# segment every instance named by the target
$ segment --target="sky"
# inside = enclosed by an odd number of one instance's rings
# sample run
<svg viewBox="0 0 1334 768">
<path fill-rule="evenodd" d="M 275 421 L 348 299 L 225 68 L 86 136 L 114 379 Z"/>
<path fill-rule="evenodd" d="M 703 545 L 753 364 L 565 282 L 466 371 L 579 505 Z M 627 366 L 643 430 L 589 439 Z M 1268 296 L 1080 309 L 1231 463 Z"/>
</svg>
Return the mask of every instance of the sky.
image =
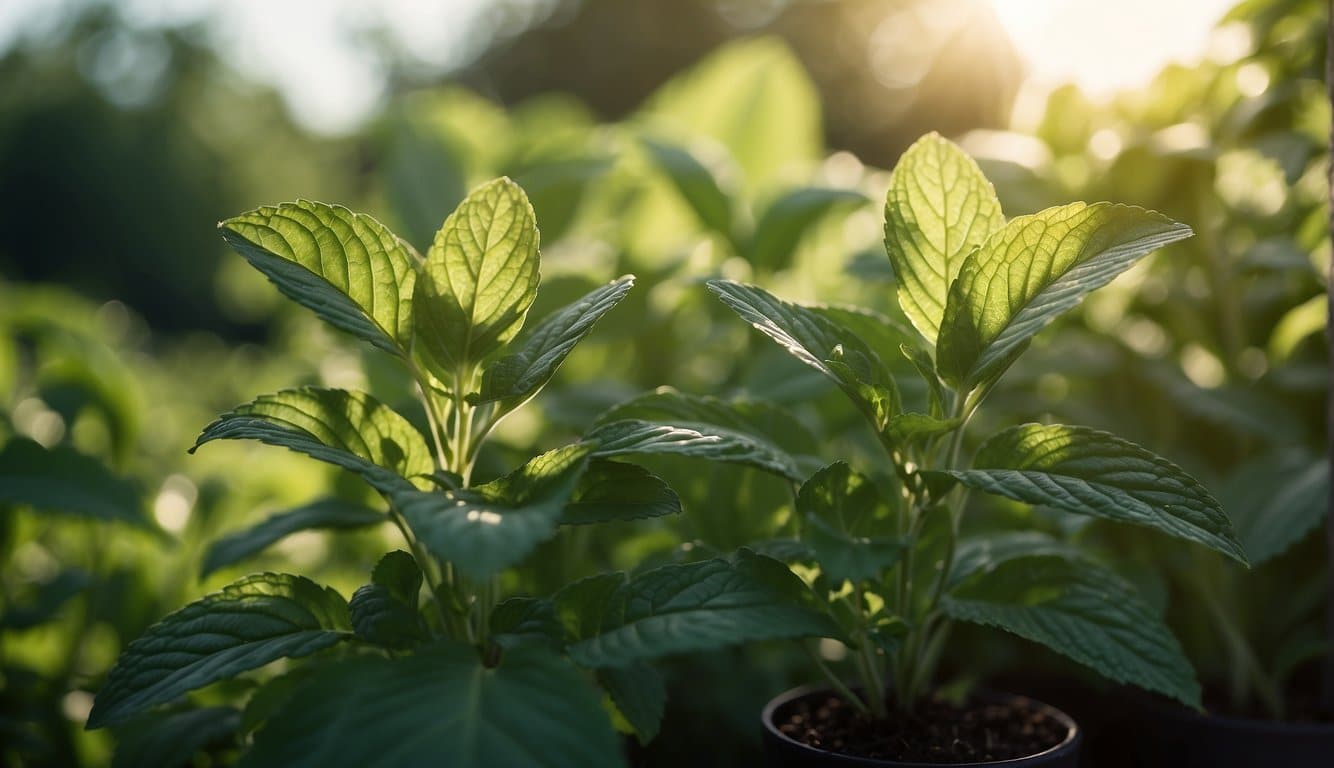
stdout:
<svg viewBox="0 0 1334 768">
<path fill-rule="evenodd" d="M 487 0 L 378 0 L 372 4 L 361 0 L 120 0 L 116 6 L 129 18 L 149 27 L 213 19 L 212 34 L 222 55 L 243 74 L 277 86 L 300 123 L 319 132 L 333 134 L 351 132 L 376 111 L 384 95 L 386 68 L 362 38 L 369 30 L 382 30 L 424 66 L 440 69 L 469 61 L 483 36 L 469 31 L 486 20 Z M 1210 44 L 1212 26 L 1236 0 L 978 0 L 991 3 L 1027 63 L 1033 80 L 1048 86 L 1073 80 L 1095 96 L 1146 83 L 1166 62 L 1200 60 Z M 0 0 L 0 53 L 26 34 L 39 39 L 79 0 Z M 534 0 L 534 6 L 549 5 L 549 0 Z"/>
</svg>

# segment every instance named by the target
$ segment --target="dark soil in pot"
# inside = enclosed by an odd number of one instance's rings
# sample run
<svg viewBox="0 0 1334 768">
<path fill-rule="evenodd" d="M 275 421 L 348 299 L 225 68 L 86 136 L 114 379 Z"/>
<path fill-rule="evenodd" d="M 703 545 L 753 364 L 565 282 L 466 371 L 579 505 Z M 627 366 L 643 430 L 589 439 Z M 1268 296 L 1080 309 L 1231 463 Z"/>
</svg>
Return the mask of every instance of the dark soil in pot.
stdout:
<svg viewBox="0 0 1334 768">
<path fill-rule="evenodd" d="M 978 694 L 960 706 L 941 700 L 930 701 L 915 715 L 897 714 L 879 722 L 862 716 L 836 695 L 825 689 L 806 688 L 793 690 L 771 701 L 764 714 L 766 760 L 769 766 L 861 765 L 866 766 L 988 765 L 1021 766 L 1076 766 L 1080 735 L 1073 721 L 1056 709 L 1024 697 L 990 693 Z"/>
</svg>

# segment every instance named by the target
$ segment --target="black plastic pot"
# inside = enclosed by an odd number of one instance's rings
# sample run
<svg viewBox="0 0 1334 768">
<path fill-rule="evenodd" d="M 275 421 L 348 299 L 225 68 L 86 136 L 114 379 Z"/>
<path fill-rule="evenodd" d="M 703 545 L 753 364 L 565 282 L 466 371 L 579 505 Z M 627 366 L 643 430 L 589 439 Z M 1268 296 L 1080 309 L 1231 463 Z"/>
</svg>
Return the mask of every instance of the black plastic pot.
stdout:
<svg viewBox="0 0 1334 768">
<path fill-rule="evenodd" d="M 843 768 L 853 766 L 868 768 L 929 768 L 983 766 L 995 768 L 1078 768 L 1082 734 L 1075 721 L 1061 711 L 1040 702 L 1024 697 L 992 692 L 978 692 L 979 700 L 992 702 L 1021 700 L 1065 724 L 1069 730 L 1063 742 L 1041 753 L 1022 758 L 999 761 L 940 764 L 895 761 L 857 757 L 820 750 L 797 741 L 780 732 L 775 721 L 784 715 L 788 706 L 805 697 L 828 695 L 829 689 L 817 686 L 806 686 L 790 690 L 772 699 L 762 711 L 764 762 L 770 768 Z"/>
<path fill-rule="evenodd" d="M 1155 702 L 1142 709 L 1144 715 L 1137 728 L 1136 749 L 1139 768 L 1290 768 L 1309 768 L 1319 766 L 1334 766 L 1334 723 L 1293 723 L 1204 715 L 1185 708 Z"/>
</svg>

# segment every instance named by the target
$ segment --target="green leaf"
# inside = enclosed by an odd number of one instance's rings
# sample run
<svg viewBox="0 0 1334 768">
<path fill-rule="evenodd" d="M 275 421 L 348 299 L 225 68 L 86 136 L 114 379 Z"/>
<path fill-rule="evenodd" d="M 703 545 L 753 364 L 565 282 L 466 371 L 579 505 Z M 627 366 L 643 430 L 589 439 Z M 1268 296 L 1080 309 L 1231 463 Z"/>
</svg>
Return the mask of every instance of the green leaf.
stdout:
<svg viewBox="0 0 1334 768">
<path fill-rule="evenodd" d="M 137 723 L 118 732 L 112 768 L 140 768 L 144 766 L 172 767 L 192 764 L 191 760 L 197 753 L 210 747 L 235 748 L 241 723 L 241 713 L 232 707 L 220 706 L 174 712 L 147 719 L 147 722 Z"/>
<path fill-rule="evenodd" d="M 681 565 L 668 565 L 643 573 L 616 588 L 607 598 L 597 632 L 569 646 L 569 656 L 582 665 L 592 667 L 624 667 L 636 661 L 671 654 L 711 649 L 753 640 L 841 635 L 829 616 L 812 608 L 811 592 L 784 564 L 742 549 L 735 562 L 716 559 Z M 597 587 L 606 587 L 606 582 L 594 582 Z"/>
<path fill-rule="evenodd" d="M 1086 555 L 1076 547 L 1037 531 L 1014 531 L 978 536 L 962 540 L 958 543 L 949 581 L 951 587 L 977 574 L 989 573 L 999 566 L 1014 559 L 1041 556 L 1060 557 L 1075 561 L 1085 560 Z"/>
<path fill-rule="evenodd" d="M 1006 223 L 994 189 L 974 160 L 954 144 L 933 132 L 919 139 L 902 155 L 892 173 L 885 205 L 885 247 L 897 278 L 897 296 L 900 307 L 924 338 L 935 346 L 946 307 L 949 290 L 967 255 Z"/>
<path fill-rule="evenodd" d="M 1105 432 L 1082 427 L 1058 425 L 1025 424 L 1006 429 L 988 439 L 979 449 L 971 469 L 943 472 L 967 486 L 1030 504 L 1043 504 L 1069 512 L 1149 527 L 1176 537 L 1208 546 L 1244 564 L 1248 562 L 1225 512 L 1207 490 L 1181 468 L 1135 444 Z"/>
<path fill-rule="evenodd" d="M 86 591 L 96 583 L 92 574 L 79 568 L 69 568 L 59 572 L 51 578 L 40 582 L 27 584 L 17 595 L 12 592 L 7 596 L 6 605 L 0 613 L 0 630 L 27 630 L 60 617 L 62 606 L 70 600 Z"/>
<path fill-rule="evenodd" d="M 1237 537 L 1253 567 L 1283 553 L 1319 525 L 1325 517 L 1329 495 L 1330 478 L 1328 458 L 1296 449 L 1259 457 L 1237 468 L 1229 477 L 1221 492 L 1233 514 Z"/>
<path fill-rule="evenodd" d="M 911 444 L 923 439 L 951 432 L 962 425 L 961 419 L 943 419 L 915 412 L 909 412 L 896 415 L 889 419 L 884 429 L 886 436 L 895 444 Z"/>
<path fill-rule="evenodd" d="M 533 396 L 550 380 L 569 354 L 599 319 L 621 301 L 633 285 L 634 276 L 624 276 L 589 293 L 574 303 L 545 318 L 523 342 L 517 351 L 498 359 L 487 367 L 483 374 L 479 393 L 468 398 L 473 405 L 500 400 L 505 410 L 513 410 Z"/>
<path fill-rule="evenodd" d="M 946 382 L 968 389 L 995 379 L 1023 352 L 1031 338 L 1057 316 L 1078 304 L 1089 293 L 1106 284 L 1153 250 L 1191 236 L 1191 229 L 1155 212 L 1135 207 L 1105 203 L 1072 203 L 1014 219 L 967 256 L 950 290 L 938 338 L 937 367 Z"/>
<path fill-rule="evenodd" d="M 1177 699 L 1193 707 L 1200 708 L 1200 686 L 1180 646 L 1155 611 L 1136 594 L 1132 587 L 1113 573 L 1087 562 L 1075 563 L 1056 557 L 1029 557 L 1010 560 L 988 571 L 978 573 L 953 589 L 942 601 L 943 612 L 954 619 L 998 627 L 1046 646 L 1085 665 L 1115 681 L 1133 684 Z"/>
<path fill-rule="evenodd" d="M 432 454 L 420 432 L 404 417 L 365 393 L 307 387 L 263 396 L 220 417 L 203 431 L 191 451 L 214 439 L 254 439 L 267 444 L 284 447 L 357 473 L 380 492 L 389 493 L 409 485 L 407 479 L 428 476 L 435 470 Z"/>
<path fill-rule="evenodd" d="M 883 405 L 891 397 L 889 393 L 894 386 L 892 376 L 877 354 L 858 336 L 829 318 L 822 311 L 784 301 L 757 287 L 725 280 L 710 280 L 708 288 L 742 318 L 784 348 L 797 359 L 832 379 L 878 428 L 891 413 Z M 829 365 L 830 360 L 841 363 L 844 367 Z"/>
<path fill-rule="evenodd" d="M 837 462 L 821 469 L 801 487 L 796 500 L 796 508 L 806 524 L 805 536 L 823 572 L 837 584 L 847 580 L 855 583 L 874 579 L 897 562 L 907 543 L 898 537 L 886 534 L 892 530 L 893 523 L 876 487 L 869 479 L 855 472 L 844 462 Z"/>
<path fill-rule="evenodd" d="M 507 649 L 495 667 L 484 666 L 472 646 L 446 641 L 408 656 L 393 658 L 362 657 L 327 665 L 298 686 L 285 706 L 256 734 L 253 747 L 240 764 L 249 768 L 350 765 L 368 768 L 446 763 L 456 768 L 520 765 L 541 768 L 589 768 L 624 765 L 619 743 L 595 690 L 583 673 L 550 651 L 530 646 Z"/>
<path fill-rule="evenodd" d="M 387 553 L 377 564 L 372 572 L 372 582 L 357 589 L 349 604 L 352 624 L 358 637 L 387 648 L 405 650 L 416 646 L 427 638 L 426 628 L 418 611 L 419 593 L 424 577 L 412 555 L 402 551 Z"/>
<path fill-rule="evenodd" d="M 271 516 L 253 526 L 224 536 L 211 545 L 204 557 L 200 577 L 205 577 L 218 570 L 253 556 L 278 541 L 296 532 L 315 529 L 331 529 L 344 530 L 362 528 L 385 522 L 387 518 L 384 514 L 361 505 L 334 498 L 326 498 Z"/>
<path fill-rule="evenodd" d="M 730 240 L 733 236 L 733 214 L 730 190 L 724 190 L 723 174 L 716 167 L 721 163 L 707 163 L 689 148 L 657 139 L 644 137 L 641 141 L 650 159 L 666 176 L 695 214 L 703 226 L 720 234 Z M 720 150 L 719 155 L 725 154 Z"/>
<path fill-rule="evenodd" d="M 618 711 L 633 728 L 640 743 L 645 745 L 656 737 L 665 711 L 667 695 L 665 684 L 661 674 L 654 667 L 642 662 L 636 662 L 628 666 L 604 668 L 598 671 L 598 679 L 610 696 Z"/>
<path fill-rule="evenodd" d="M 272 207 L 262 207 L 219 224 L 225 241 L 275 284 L 283 294 L 311 310 L 332 325 L 389 352 L 406 357 L 412 334 L 412 300 L 419 258 L 410 247 L 373 218 L 343 208 L 304 200 Z"/>
<path fill-rule="evenodd" d="M 681 513 L 680 498 L 664 480 L 638 465 L 598 459 L 590 462 L 561 518 L 561 524 L 583 524 L 619 520 L 645 519 Z"/>
<path fill-rule="evenodd" d="M 405 490 L 394 495 L 393 501 L 416 535 L 434 555 L 454 564 L 457 569 L 471 578 L 484 579 L 517 563 L 556 531 L 565 507 L 571 498 L 595 444 L 578 443 L 539 455 L 514 472 L 484 485 L 458 491 L 432 492 Z"/>
<path fill-rule="evenodd" d="M 206 596 L 167 616 L 126 647 L 96 698 L 87 727 L 93 729 L 122 722 L 151 707 L 173 700 L 192 690 L 265 665 L 280 658 L 305 656 L 336 644 L 352 636 L 347 604 L 335 591 L 298 576 L 267 573 L 247 577 Z"/>
<path fill-rule="evenodd" d="M 798 481 L 805 477 L 795 459 L 778 441 L 800 449 L 814 450 L 814 440 L 801 424 L 775 406 L 756 402 L 726 402 L 715 398 L 689 395 L 664 387 L 616 406 L 601 415 L 587 438 L 600 442 L 596 456 L 639 454 L 676 454 L 706 458 L 751 466 Z"/>
<path fill-rule="evenodd" d="M 114 474 L 96 459 L 83 455 L 66 445 L 47 448 L 27 438 L 13 437 L 0 450 L 0 504 L 28 505 L 39 511 L 77 515 L 100 520 L 125 522 L 147 530 L 158 530 L 145 514 L 140 490 L 133 482 Z"/>
<path fill-rule="evenodd" d="M 504 649 L 527 643 L 536 643 L 560 651 L 564 645 L 564 628 L 557 615 L 555 603 L 551 600 L 523 597 L 514 597 L 499 603 L 491 613 L 490 626 L 492 640 Z"/>
<path fill-rule="evenodd" d="M 809 310 L 830 320 L 839 328 L 855 336 L 874 352 L 886 364 L 896 359 L 905 345 L 915 347 L 919 342 L 913 330 L 902 321 L 868 308 L 834 304 L 808 306 Z"/>
<path fill-rule="evenodd" d="M 869 201 L 864 195 L 854 189 L 836 188 L 802 187 L 784 193 L 771 203 L 760 217 L 746 252 L 748 260 L 757 270 L 777 270 L 786 268 L 806 232 L 826 216 L 838 210 L 858 207 Z"/>
<path fill-rule="evenodd" d="M 539 237 L 533 210 L 523 190 L 508 178 L 499 178 L 474 189 L 446 220 L 432 243 L 412 300 L 417 345 L 439 372 L 451 374 L 477 364 L 517 334 L 535 297 L 539 281 Z"/>
<path fill-rule="evenodd" d="M 563 628 L 565 640 L 574 641 L 596 634 L 601 624 L 602 618 L 613 595 L 625 585 L 627 578 L 622 572 L 600 574 L 585 578 L 567 585 L 558 591 L 553 598 L 557 618 Z"/>
</svg>

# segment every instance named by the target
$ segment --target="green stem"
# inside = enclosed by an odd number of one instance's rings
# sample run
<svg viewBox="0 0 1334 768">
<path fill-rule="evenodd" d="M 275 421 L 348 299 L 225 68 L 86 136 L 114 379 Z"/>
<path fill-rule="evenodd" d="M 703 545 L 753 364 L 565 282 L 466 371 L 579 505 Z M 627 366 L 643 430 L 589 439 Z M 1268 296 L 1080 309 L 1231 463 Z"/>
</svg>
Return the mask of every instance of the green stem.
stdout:
<svg viewBox="0 0 1334 768">
<path fill-rule="evenodd" d="M 871 713 L 864 702 L 843 683 L 842 679 L 827 666 L 812 643 L 804 640 L 801 645 L 806 650 L 812 661 L 828 681 L 833 689 L 838 694 L 862 715 L 870 717 Z"/>
<path fill-rule="evenodd" d="M 1198 576 L 1190 581 L 1209 612 L 1228 646 L 1233 668 L 1240 681 L 1249 681 L 1258 699 L 1274 718 L 1281 720 L 1284 714 L 1284 702 L 1276 684 L 1263 670 L 1251 644 L 1232 615 L 1221 602 L 1210 583 L 1206 583 L 1203 577 Z M 1238 700 L 1243 692 L 1234 685 L 1233 695 L 1235 704 L 1243 704 Z"/>
</svg>

